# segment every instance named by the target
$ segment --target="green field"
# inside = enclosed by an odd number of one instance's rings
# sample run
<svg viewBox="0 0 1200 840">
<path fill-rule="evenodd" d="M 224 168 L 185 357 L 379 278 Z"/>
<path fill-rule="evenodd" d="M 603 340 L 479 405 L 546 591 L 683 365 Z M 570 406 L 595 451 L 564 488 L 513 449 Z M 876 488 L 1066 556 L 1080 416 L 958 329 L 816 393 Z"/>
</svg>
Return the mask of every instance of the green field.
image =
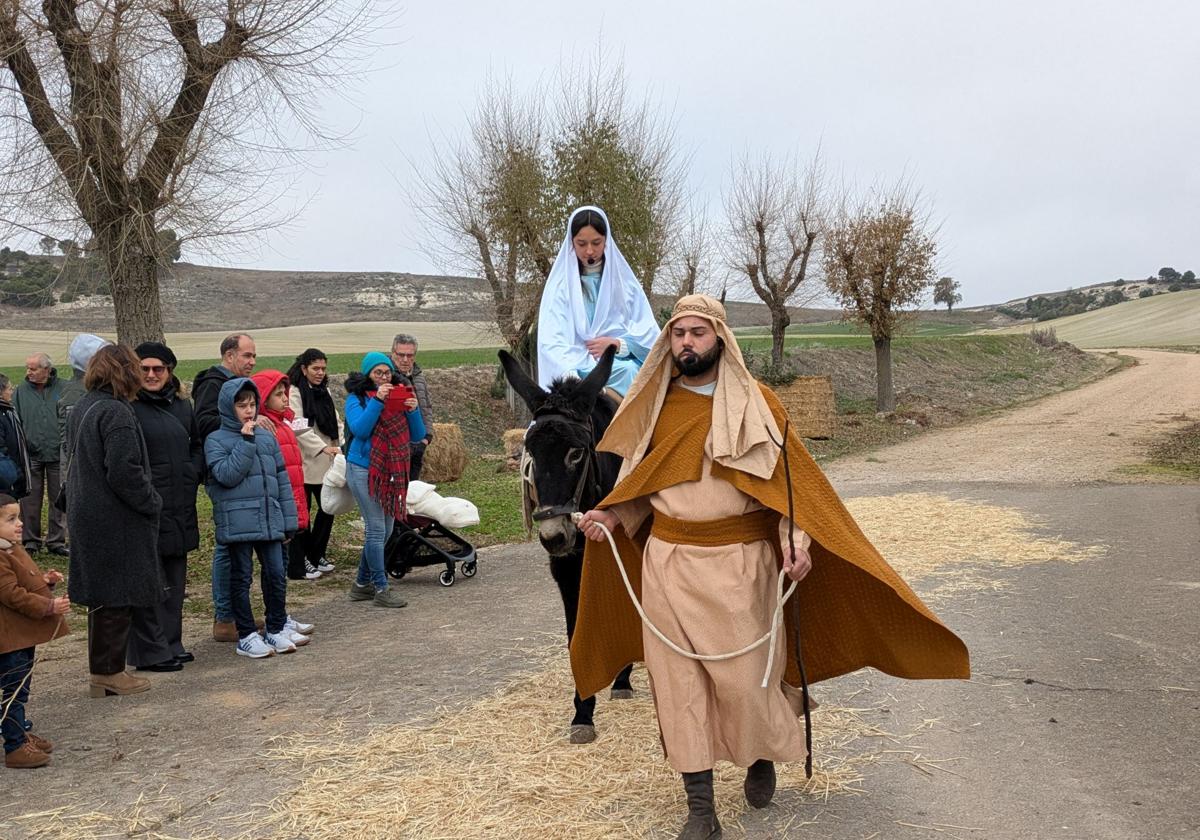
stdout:
<svg viewBox="0 0 1200 840">
<path fill-rule="evenodd" d="M 1054 328 L 1057 338 L 1083 348 L 1154 347 L 1193 347 L 1200 344 L 1200 290 L 1159 294 L 1152 297 L 1133 300 L 1082 314 L 997 330 L 1001 334 L 1026 333 L 1033 329 Z"/>
<path fill-rule="evenodd" d="M 787 338 L 807 336 L 811 337 L 856 336 L 867 337 L 870 333 L 856 323 L 841 321 L 792 325 L 787 328 L 785 334 Z M 902 333 L 907 336 L 942 336 L 967 334 L 975 328 L 969 324 L 956 324 L 922 321 Z M 769 325 L 736 329 L 735 333 L 740 337 L 745 336 L 771 336 L 771 330 Z"/>
<path fill-rule="evenodd" d="M 329 354 L 359 354 L 372 349 L 388 350 L 393 335 L 407 332 L 418 339 L 422 351 L 478 347 L 498 347 L 502 343 L 495 325 L 489 322 L 464 321 L 442 322 L 365 321 L 349 323 L 332 323 L 247 330 L 255 337 L 258 352 L 265 357 L 293 357 L 306 348 L 317 347 Z M 9 368 L 22 365 L 25 358 L 33 352 L 44 351 L 59 365 L 65 360 L 67 348 L 76 331 L 24 330 L 0 330 L 0 365 Z M 222 338 L 230 332 L 246 328 L 233 324 L 228 331 L 179 332 L 167 334 L 167 342 L 180 360 L 215 359 Z M 115 338 L 112 333 L 100 333 L 107 338 Z"/>
</svg>

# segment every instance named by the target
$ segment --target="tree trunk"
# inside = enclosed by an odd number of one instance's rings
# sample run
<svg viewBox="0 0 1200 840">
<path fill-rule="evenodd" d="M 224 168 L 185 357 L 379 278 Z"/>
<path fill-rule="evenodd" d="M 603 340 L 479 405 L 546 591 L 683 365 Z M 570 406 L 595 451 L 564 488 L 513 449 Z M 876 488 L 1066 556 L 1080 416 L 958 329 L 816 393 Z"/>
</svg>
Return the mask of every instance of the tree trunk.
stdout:
<svg viewBox="0 0 1200 840">
<path fill-rule="evenodd" d="M 874 342 L 877 371 L 877 391 L 876 412 L 889 413 L 895 411 L 895 395 L 894 390 L 890 338 L 875 338 Z"/>
<path fill-rule="evenodd" d="M 97 237 L 109 276 L 114 306 L 118 341 L 133 348 L 144 341 L 164 341 L 162 312 L 159 293 L 157 252 L 153 244 L 139 242 L 134 224 L 123 220 L 109 226 L 108 231 Z"/>
<path fill-rule="evenodd" d="M 510 351 L 517 359 L 536 383 L 537 380 L 537 354 L 536 343 L 532 333 L 527 333 L 517 346 L 511 347 Z M 505 376 L 502 367 L 498 367 L 498 379 L 504 381 L 506 400 L 513 414 L 514 421 L 518 427 L 527 425 L 532 422 L 532 414 L 521 397 L 517 395 Z"/>
<path fill-rule="evenodd" d="M 775 306 L 771 305 L 772 327 L 772 365 L 777 368 L 782 367 L 784 360 L 784 345 L 786 328 L 790 325 L 790 316 L 785 305 Z"/>
</svg>

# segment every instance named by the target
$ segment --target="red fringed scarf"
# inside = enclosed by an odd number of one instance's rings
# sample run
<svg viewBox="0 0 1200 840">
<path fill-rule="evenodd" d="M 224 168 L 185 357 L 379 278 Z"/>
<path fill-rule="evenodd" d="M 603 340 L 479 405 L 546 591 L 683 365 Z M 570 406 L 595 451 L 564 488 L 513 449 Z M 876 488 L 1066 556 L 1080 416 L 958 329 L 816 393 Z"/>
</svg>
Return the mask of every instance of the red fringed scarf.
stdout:
<svg viewBox="0 0 1200 840">
<path fill-rule="evenodd" d="M 402 391 L 407 389 L 395 388 L 389 397 L 372 433 L 368 480 L 368 489 L 371 497 L 380 503 L 386 513 L 397 519 L 406 519 L 406 501 L 411 455 L 410 435 Z"/>
</svg>

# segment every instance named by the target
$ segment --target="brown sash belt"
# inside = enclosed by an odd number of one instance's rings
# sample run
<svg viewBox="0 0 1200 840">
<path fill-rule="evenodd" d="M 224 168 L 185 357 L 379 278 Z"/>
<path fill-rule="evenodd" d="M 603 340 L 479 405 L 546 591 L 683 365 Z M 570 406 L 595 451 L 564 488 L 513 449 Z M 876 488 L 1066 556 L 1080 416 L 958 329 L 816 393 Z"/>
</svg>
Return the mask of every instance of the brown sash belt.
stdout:
<svg viewBox="0 0 1200 840">
<path fill-rule="evenodd" d="M 780 514 L 771 510 L 764 509 L 746 514 L 711 520 L 683 520 L 670 517 L 658 511 L 654 511 L 651 535 L 663 541 L 675 544 L 711 547 L 727 545 L 744 544 L 765 540 L 777 540 Z"/>
</svg>

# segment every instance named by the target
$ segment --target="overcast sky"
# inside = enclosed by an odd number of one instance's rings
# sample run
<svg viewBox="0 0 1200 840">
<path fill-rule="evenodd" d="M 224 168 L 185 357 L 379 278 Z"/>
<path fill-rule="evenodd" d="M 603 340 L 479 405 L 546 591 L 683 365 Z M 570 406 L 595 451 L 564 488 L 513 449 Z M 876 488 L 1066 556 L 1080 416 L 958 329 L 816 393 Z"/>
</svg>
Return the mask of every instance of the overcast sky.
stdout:
<svg viewBox="0 0 1200 840">
<path fill-rule="evenodd" d="M 422 249 L 423 234 L 404 190 L 413 177 L 407 158 L 419 161 L 429 153 L 430 137 L 459 134 L 489 72 L 528 86 L 548 77 L 563 58 L 587 61 L 599 42 L 624 61 L 631 89 L 675 113 L 680 143 L 690 156 L 689 187 L 718 220 L 731 158 L 749 150 L 811 155 L 819 143 L 829 169 L 861 185 L 908 175 L 921 187 L 940 221 L 941 271 L 961 281 L 965 305 L 997 302 L 1025 294 L 1153 273 L 1163 265 L 1200 270 L 1200 107 L 1200 5 L 1183 2 L 754 2 L 410 2 L 373 72 L 357 85 L 353 102 L 340 97 L 326 106 L 328 125 L 358 125 L 350 148 L 319 155 L 295 183 L 295 196 L 308 202 L 291 227 L 269 233 L 261 253 L 235 258 L 244 267 L 333 270 L 441 271 Z"/>
</svg>

